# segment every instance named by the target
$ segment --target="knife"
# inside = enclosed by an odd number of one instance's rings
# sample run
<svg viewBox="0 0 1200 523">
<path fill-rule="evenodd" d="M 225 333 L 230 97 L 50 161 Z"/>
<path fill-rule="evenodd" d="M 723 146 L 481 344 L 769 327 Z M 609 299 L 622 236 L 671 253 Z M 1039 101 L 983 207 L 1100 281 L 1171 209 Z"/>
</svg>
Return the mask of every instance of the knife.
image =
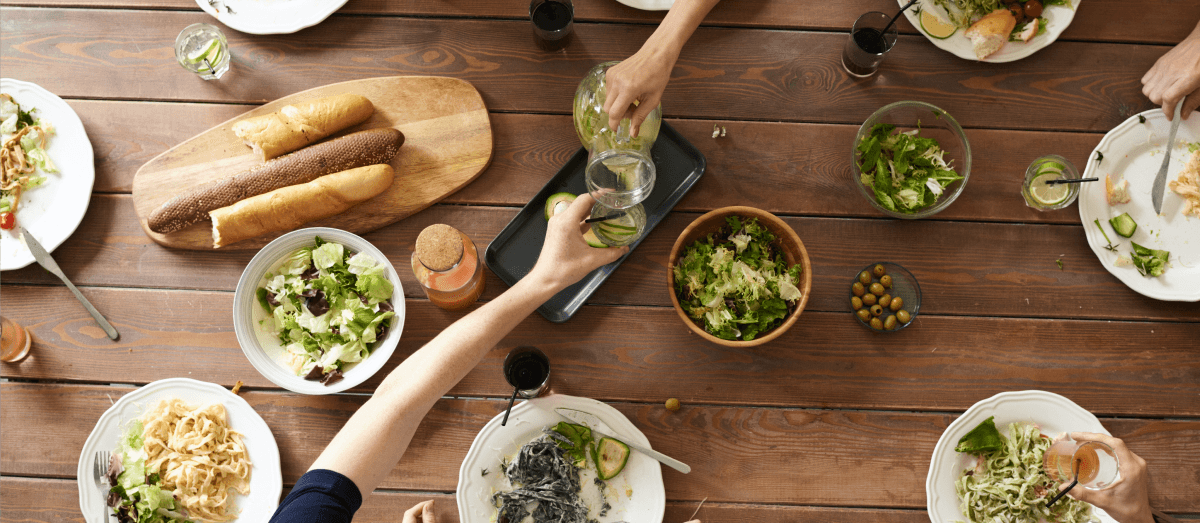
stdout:
<svg viewBox="0 0 1200 523">
<path fill-rule="evenodd" d="M 632 443 L 628 439 L 615 437 L 607 433 L 600 432 L 599 428 L 611 432 L 611 430 L 606 424 L 593 414 L 575 409 L 561 407 L 553 409 L 559 416 L 572 423 L 587 426 L 596 436 L 619 440 L 630 448 L 662 463 L 684 474 L 690 473 L 691 469 L 688 465 L 654 450 Z"/>
<path fill-rule="evenodd" d="M 1152 203 L 1156 214 L 1161 214 L 1168 168 L 1170 162 L 1171 152 L 1174 146 L 1175 139 L 1181 120 L 1181 111 L 1184 100 L 1182 98 L 1176 106 L 1175 111 L 1170 130 L 1163 161 L 1157 175 L 1154 180 L 1151 191 Z"/>
<path fill-rule="evenodd" d="M 63 281 L 85 308 L 103 329 L 109 338 L 113 340 L 118 339 L 119 334 L 116 330 L 94 307 L 67 278 L 53 259 L 37 240 L 22 227 L 18 225 L 21 239 L 29 249 L 36 261 L 40 265 Z"/>
</svg>

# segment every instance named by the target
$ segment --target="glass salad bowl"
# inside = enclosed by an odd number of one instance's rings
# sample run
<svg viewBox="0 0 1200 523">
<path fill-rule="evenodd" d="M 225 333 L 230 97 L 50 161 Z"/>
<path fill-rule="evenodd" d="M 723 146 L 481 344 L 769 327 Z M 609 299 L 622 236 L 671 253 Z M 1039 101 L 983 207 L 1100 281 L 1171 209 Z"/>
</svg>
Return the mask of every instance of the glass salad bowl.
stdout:
<svg viewBox="0 0 1200 523">
<path fill-rule="evenodd" d="M 917 101 L 901 101 L 884 106 L 871 115 L 860 127 L 851 148 L 851 182 L 874 208 L 891 217 L 905 219 L 918 219 L 934 215 L 949 206 L 961 193 L 968 179 L 971 166 L 971 153 L 969 143 L 962 129 L 952 116 L 934 105 Z M 891 136 L 901 132 L 919 131 L 920 138 L 933 138 L 941 151 L 940 155 L 926 147 L 923 155 L 916 151 L 905 156 L 900 169 L 903 173 L 895 173 L 894 153 L 887 151 L 888 146 L 881 144 L 879 156 L 889 171 L 884 175 L 892 179 L 889 187 L 885 178 L 883 192 L 862 183 L 864 169 L 868 171 L 867 176 L 875 180 L 878 167 L 859 166 L 871 153 L 869 145 L 873 134 Z M 927 172 L 918 162 L 927 162 L 937 170 L 947 171 L 945 165 L 952 169 L 960 179 L 951 180 L 948 176 L 936 174 L 931 178 L 925 178 L 919 170 Z M 893 125 L 896 129 L 888 133 L 873 133 L 877 124 Z M 905 162 L 910 165 L 906 171 L 903 166 Z M 915 178 L 904 175 L 918 173 Z M 891 206 L 885 205 L 890 200 Z"/>
</svg>

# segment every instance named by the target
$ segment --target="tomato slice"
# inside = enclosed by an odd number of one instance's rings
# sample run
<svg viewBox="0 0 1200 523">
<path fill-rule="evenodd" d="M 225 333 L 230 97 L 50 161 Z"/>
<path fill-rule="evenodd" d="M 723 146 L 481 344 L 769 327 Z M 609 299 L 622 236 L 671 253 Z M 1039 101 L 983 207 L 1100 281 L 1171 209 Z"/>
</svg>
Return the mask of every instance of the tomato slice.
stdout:
<svg viewBox="0 0 1200 523">
<path fill-rule="evenodd" d="M 15 226 L 15 214 L 10 212 L 6 212 L 4 213 L 0 213 L 0 229 L 9 230 L 13 229 Z"/>
</svg>

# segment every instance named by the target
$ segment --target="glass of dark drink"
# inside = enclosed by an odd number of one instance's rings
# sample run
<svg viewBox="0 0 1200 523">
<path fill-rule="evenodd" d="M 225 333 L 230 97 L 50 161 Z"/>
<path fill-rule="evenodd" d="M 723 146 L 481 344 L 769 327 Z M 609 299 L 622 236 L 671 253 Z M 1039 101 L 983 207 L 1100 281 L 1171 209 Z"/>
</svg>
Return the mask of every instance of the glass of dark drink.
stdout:
<svg viewBox="0 0 1200 523">
<path fill-rule="evenodd" d="M 566 47 L 570 42 L 573 29 L 573 5 L 571 0 L 532 0 L 530 4 L 530 13 L 535 41 L 539 47 L 545 50 L 555 51 Z"/>
<path fill-rule="evenodd" d="M 881 12 L 868 12 L 857 19 L 853 26 L 843 52 L 842 63 L 847 72 L 856 77 L 868 77 L 876 72 L 886 53 L 895 45 L 897 38 L 897 29 L 894 23 L 884 34 L 883 29 L 888 26 L 891 16 Z"/>
<path fill-rule="evenodd" d="M 515 348 L 507 355 L 503 364 L 503 371 L 507 382 L 517 390 L 517 396 L 524 398 L 536 398 L 548 388 L 550 369 L 549 360 L 545 354 L 535 347 L 524 346 Z"/>
</svg>

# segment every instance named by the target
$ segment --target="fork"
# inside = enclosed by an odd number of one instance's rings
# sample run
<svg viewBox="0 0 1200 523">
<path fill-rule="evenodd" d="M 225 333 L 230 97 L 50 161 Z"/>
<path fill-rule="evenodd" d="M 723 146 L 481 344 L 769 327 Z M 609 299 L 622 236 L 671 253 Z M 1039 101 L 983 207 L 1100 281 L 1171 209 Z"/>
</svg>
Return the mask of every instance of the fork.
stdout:
<svg viewBox="0 0 1200 523">
<path fill-rule="evenodd" d="M 110 515 L 108 504 L 107 505 L 108 489 L 104 487 L 107 483 L 106 474 L 108 470 L 110 461 L 110 451 L 97 451 L 93 469 L 93 474 L 96 484 L 101 488 L 103 509 L 102 510 L 102 521 L 109 521 Z"/>
</svg>

